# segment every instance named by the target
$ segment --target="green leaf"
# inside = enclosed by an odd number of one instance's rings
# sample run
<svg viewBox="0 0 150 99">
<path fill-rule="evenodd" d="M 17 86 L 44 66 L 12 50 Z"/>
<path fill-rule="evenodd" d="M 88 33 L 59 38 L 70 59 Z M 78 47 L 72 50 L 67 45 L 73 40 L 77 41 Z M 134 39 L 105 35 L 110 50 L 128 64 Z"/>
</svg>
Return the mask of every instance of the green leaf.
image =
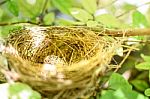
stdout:
<svg viewBox="0 0 150 99">
<path fill-rule="evenodd" d="M 149 70 L 150 70 L 150 62 L 145 62 L 141 63 L 137 65 L 134 66 L 138 69 Z"/>
<path fill-rule="evenodd" d="M 150 88 L 146 89 L 144 93 L 146 96 L 150 96 Z"/>
<path fill-rule="evenodd" d="M 21 15 L 24 19 L 25 18 L 29 20 L 29 19 L 36 20 L 37 20 L 37 18 L 41 13 L 43 9 L 43 7 L 45 4 L 45 0 L 36 0 L 34 3 L 32 0 L 32 3 L 29 3 L 29 0 L 17 0 L 17 1 Z M 48 0 L 48 3 L 46 5 L 48 6 L 45 6 L 45 10 L 46 9 L 50 8 L 50 0 Z"/>
<path fill-rule="evenodd" d="M 142 13 L 138 11 L 134 11 L 132 15 L 132 22 L 134 23 L 132 23 L 134 27 L 141 27 L 141 28 L 145 27 L 149 27 L 149 26 L 148 22 L 146 18 Z"/>
<path fill-rule="evenodd" d="M 49 13 L 45 15 L 43 19 L 45 25 L 51 25 L 54 21 L 55 17 L 54 13 Z"/>
<path fill-rule="evenodd" d="M 28 98 L 31 99 L 41 99 L 41 95 L 37 92 L 36 91 L 32 91 L 32 95 Z"/>
<path fill-rule="evenodd" d="M 22 83 L 17 82 L 19 83 L 11 84 L 9 87 L 10 96 L 11 95 L 18 94 L 20 92 L 24 90 L 28 90 L 28 91 L 32 89 L 27 85 Z"/>
<path fill-rule="evenodd" d="M 96 21 L 95 21 L 89 20 L 91 21 L 87 21 L 87 23 L 86 23 L 88 27 L 94 27 L 98 26 L 98 22 Z"/>
<path fill-rule="evenodd" d="M 18 16 L 19 14 L 19 8 L 17 2 L 14 0 L 10 0 L 7 2 L 7 6 L 9 10 L 13 15 Z"/>
<path fill-rule="evenodd" d="M 56 22 L 57 24 L 62 26 L 66 26 L 79 25 L 85 25 L 85 23 L 81 22 L 79 22 L 71 20 L 64 19 L 60 18 L 61 19 L 57 19 Z"/>
<path fill-rule="evenodd" d="M 37 99 L 41 99 L 41 95 L 38 93 L 32 90 L 28 85 L 22 83 L 16 82 L 18 83 L 11 84 L 9 87 L 9 96 L 10 94 L 9 98 L 11 99 L 13 97 L 17 97 L 19 99 L 23 99 L 21 98 L 26 97 L 26 99 L 34 99 L 32 98 Z M 24 96 L 25 95 L 27 96 Z M 37 98 L 34 98 L 35 97 Z"/>
<path fill-rule="evenodd" d="M 119 89 L 112 91 L 114 90 L 110 90 L 104 91 L 106 92 L 102 94 L 100 98 L 97 99 L 148 99 L 148 97 L 146 97 L 143 95 L 135 91 L 130 90 L 126 90 L 126 88 L 119 88 Z"/>
<path fill-rule="evenodd" d="M 125 89 L 120 88 L 118 89 L 114 92 L 114 96 L 118 97 L 120 99 L 136 99 L 136 96 L 132 94 L 133 95 L 127 94 L 133 92 L 131 90 L 129 91 Z"/>
<path fill-rule="evenodd" d="M 88 20 L 93 19 L 92 15 L 89 14 L 89 13 L 82 9 L 78 8 L 71 8 L 70 11 L 71 14 L 74 18 L 83 22 L 87 22 Z"/>
<path fill-rule="evenodd" d="M 141 57 L 145 60 L 143 61 L 150 62 L 150 56 L 147 56 L 143 54 L 141 54 Z"/>
<path fill-rule="evenodd" d="M 143 72 L 139 73 L 136 77 L 136 79 L 147 79 L 148 72 Z"/>
<path fill-rule="evenodd" d="M 117 18 L 110 14 L 102 14 L 100 15 L 95 17 L 96 21 L 99 22 L 108 27 L 117 27 L 121 28 L 128 27 L 126 25 L 120 22 Z"/>
<path fill-rule="evenodd" d="M 110 90 L 108 90 L 103 94 L 102 95 L 100 98 L 101 99 L 121 99 L 114 96 L 114 91 Z"/>
<path fill-rule="evenodd" d="M 129 11 L 133 9 L 134 9 L 138 8 L 134 5 L 128 3 L 124 3 L 122 7 L 125 11 Z"/>
<path fill-rule="evenodd" d="M 137 90 L 142 91 L 143 91 L 149 87 L 148 83 L 146 81 L 142 80 L 139 80 L 135 79 L 137 80 L 132 80 L 131 83 Z"/>
<path fill-rule="evenodd" d="M 110 78 L 109 81 L 109 88 L 116 90 L 120 88 L 125 88 L 127 90 L 132 90 L 132 86 L 127 82 L 128 81 L 124 79 L 124 77 L 117 73 L 113 73 Z"/>
<path fill-rule="evenodd" d="M 148 98 L 144 96 L 145 95 L 139 93 L 135 91 L 129 90 L 124 89 L 126 88 L 121 89 L 123 88 L 121 88 L 117 89 L 114 93 L 114 94 L 116 97 L 120 97 L 120 99 L 148 99 Z"/>
<path fill-rule="evenodd" d="M 8 26 L 4 26 L 3 25 L 2 30 L 0 34 L 1 36 L 6 37 L 9 35 L 10 31 L 14 30 L 18 30 L 23 27 L 19 25 L 14 26 L 16 25 L 10 25 Z"/>
<path fill-rule="evenodd" d="M 66 14 L 70 14 L 69 11 L 69 9 L 73 6 L 70 4 L 72 4 L 71 0 L 64 0 L 66 1 L 62 0 L 52 0 L 52 3 L 54 6 L 55 7 L 61 11 L 61 12 Z"/>
<path fill-rule="evenodd" d="M 87 10 L 89 13 L 94 14 L 97 8 L 96 0 L 81 0 L 81 3 L 85 10 Z"/>
</svg>

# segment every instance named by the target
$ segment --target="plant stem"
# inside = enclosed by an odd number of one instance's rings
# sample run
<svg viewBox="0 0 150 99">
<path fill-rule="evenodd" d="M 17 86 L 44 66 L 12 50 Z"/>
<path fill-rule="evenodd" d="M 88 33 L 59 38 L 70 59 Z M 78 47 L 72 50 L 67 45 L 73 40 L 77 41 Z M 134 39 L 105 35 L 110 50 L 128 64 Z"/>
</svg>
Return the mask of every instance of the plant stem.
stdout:
<svg viewBox="0 0 150 99">
<path fill-rule="evenodd" d="M 150 28 L 147 28 L 143 29 L 132 29 L 118 30 L 108 30 L 110 29 L 105 30 L 105 34 L 118 37 L 123 36 L 139 36 L 150 35 Z"/>
</svg>

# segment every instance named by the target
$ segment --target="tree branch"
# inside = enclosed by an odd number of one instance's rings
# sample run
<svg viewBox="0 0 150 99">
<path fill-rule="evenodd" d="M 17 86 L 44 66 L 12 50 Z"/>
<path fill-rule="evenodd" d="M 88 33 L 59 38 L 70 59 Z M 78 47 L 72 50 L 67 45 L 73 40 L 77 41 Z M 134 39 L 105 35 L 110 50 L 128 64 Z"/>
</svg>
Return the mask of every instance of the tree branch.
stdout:
<svg viewBox="0 0 150 99">
<path fill-rule="evenodd" d="M 94 27 L 80 26 L 69 26 L 72 28 L 81 28 L 82 30 L 82 28 L 93 31 L 96 33 L 98 33 L 100 35 L 106 35 L 104 34 L 117 37 L 128 36 L 140 36 L 149 35 L 150 37 L 150 28 L 146 28 L 142 29 L 141 28 L 137 29 L 110 29 L 102 27 Z"/>
<path fill-rule="evenodd" d="M 25 23 L 36 25 L 40 25 L 37 23 L 36 23 L 29 21 L 25 21 L 27 22 L 10 22 L 10 23 L 8 22 L 4 22 L 0 23 L 0 26 L 4 26 L 13 25 Z"/>
<path fill-rule="evenodd" d="M 147 28 L 143 29 L 133 29 L 119 30 L 111 30 L 107 29 L 105 30 L 105 34 L 118 37 L 125 36 L 139 36 L 150 35 L 150 28 Z"/>
<path fill-rule="evenodd" d="M 94 33 L 98 33 L 100 35 L 106 35 L 104 34 L 111 36 L 119 37 L 126 36 L 142 36 L 149 35 L 150 37 L 150 28 L 146 28 L 142 29 L 138 28 L 140 29 L 108 29 L 101 27 L 94 27 L 80 26 L 69 26 L 67 27 L 74 28 L 78 28 L 90 30 L 96 32 Z M 6 23 L 0 23 L 0 26 L 14 25 L 19 24 L 25 23 L 35 25 L 39 25 L 38 23 L 30 22 L 32 21 L 28 21 L 26 22 L 20 22 Z M 46 25 L 40 25 L 42 26 L 48 26 Z M 56 27 L 55 25 L 54 27 Z M 66 27 L 65 25 L 64 27 Z"/>
<path fill-rule="evenodd" d="M 1 2 L 0 1 L 0 6 L 6 3 L 8 0 L 6 0 Z"/>
</svg>

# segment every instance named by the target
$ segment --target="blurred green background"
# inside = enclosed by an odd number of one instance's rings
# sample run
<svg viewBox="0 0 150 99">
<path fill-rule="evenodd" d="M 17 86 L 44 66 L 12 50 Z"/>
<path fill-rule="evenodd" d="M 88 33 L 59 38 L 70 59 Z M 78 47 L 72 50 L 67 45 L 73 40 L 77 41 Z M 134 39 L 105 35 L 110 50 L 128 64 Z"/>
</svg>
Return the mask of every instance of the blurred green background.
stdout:
<svg viewBox="0 0 150 99">
<path fill-rule="evenodd" d="M 112 29 L 120 29 L 124 30 L 128 29 L 145 28 L 150 28 L 150 0 L 0 0 L 0 38 L 7 37 L 11 30 L 18 29 L 23 27 L 38 26 L 81 26 L 98 27 L 102 27 Z M 130 40 L 140 41 L 133 44 L 138 46 L 139 50 L 132 52 L 128 58 L 119 70 L 118 73 L 111 73 L 114 71 L 110 71 L 105 78 L 102 78 L 102 81 L 110 80 L 107 88 L 101 88 L 104 90 L 98 90 L 96 95 L 89 98 L 94 99 L 113 99 L 111 98 L 118 99 L 148 99 L 148 96 L 150 96 L 150 86 L 149 81 L 150 75 L 149 71 L 150 71 L 150 56 L 149 36 L 137 36 L 133 37 L 129 37 L 129 41 Z M 21 83 L 16 83 L 10 87 L 10 95 L 19 95 L 22 90 L 26 90 L 32 93 L 31 97 L 26 99 L 39 99 L 41 98 L 40 94 L 33 91 L 28 86 Z M 4 89 L 7 89 L 7 83 L 5 84 L 1 84 L 0 95 L 1 96 Z M 118 54 L 123 54 L 123 48 L 120 48 Z M 121 59 L 125 56 L 118 56 L 120 57 L 115 59 L 118 60 L 119 65 L 119 59 Z M 129 42 L 131 46 L 134 45 Z M 145 43 L 139 43 L 143 41 Z M 15 88 L 18 88 L 17 92 Z M 3 96 L 7 98 L 7 96 Z"/>
</svg>

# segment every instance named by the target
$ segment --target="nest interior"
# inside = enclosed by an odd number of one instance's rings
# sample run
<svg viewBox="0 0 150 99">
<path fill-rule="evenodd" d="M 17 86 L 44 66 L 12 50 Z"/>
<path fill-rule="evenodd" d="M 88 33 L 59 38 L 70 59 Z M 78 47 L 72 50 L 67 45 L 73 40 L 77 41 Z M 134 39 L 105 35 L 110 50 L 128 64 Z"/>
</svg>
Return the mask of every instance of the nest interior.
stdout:
<svg viewBox="0 0 150 99">
<path fill-rule="evenodd" d="M 111 59 L 115 53 L 115 49 L 121 46 L 121 44 L 118 40 L 111 38 L 111 40 L 107 40 L 110 38 L 107 36 L 101 36 L 93 31 L 84 28 L 64 27 L 32 27 L 29 28 L 18 30 L 11 33 L 7 40 L 7 44 L 12 47 L 15 51 L 14 52 L 10 51 L 5 51 L 5 57 L 7 58 L 10 65 L 20 76 L 19 80 L 23 82 L 28 84 L 41 93 L 45 96 L 56 99 L 62 97 L 60 98 L 74 99 L 72 98 L 86 97 L 90 96 L 94 91 L 101 75 L 106 69 L 109 65 Z"/>
</svg>

